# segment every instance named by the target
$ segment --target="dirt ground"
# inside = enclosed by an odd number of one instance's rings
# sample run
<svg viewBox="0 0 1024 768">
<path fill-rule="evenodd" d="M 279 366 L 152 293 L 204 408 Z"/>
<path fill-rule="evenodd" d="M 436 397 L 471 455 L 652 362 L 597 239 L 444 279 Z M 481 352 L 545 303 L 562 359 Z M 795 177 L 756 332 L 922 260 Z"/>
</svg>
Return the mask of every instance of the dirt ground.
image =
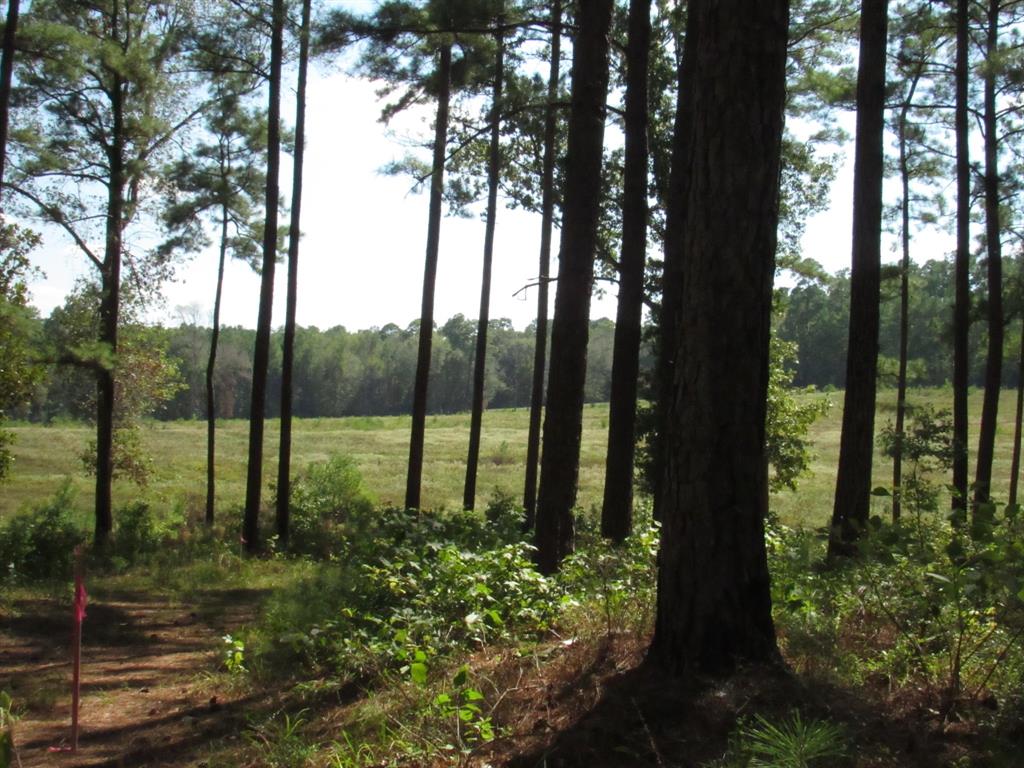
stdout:
<svg viewBox="0 0 1024 768">
<path fill-rule="evenodd" d="M 202 765 L 203 747 L 212 741 L 242 730 L 247 699 L 214 684 L 223 648 L 222 637 L 251 618 L 258 595 L 249 590 L 235 590 L 204 596 L 201 607 L 158 600 L 151 595 L 127 593 L 91 597 L 83 629 L 79 751 L 59 751 L 70 746 L 71 607 L 54 600 L 15 601 L 10 612 L 0 616 L 0 688 L 9 691 L 22 715 L 15 728 L 15 742 L 22 766 L 161 766 Z"/>
</svg>

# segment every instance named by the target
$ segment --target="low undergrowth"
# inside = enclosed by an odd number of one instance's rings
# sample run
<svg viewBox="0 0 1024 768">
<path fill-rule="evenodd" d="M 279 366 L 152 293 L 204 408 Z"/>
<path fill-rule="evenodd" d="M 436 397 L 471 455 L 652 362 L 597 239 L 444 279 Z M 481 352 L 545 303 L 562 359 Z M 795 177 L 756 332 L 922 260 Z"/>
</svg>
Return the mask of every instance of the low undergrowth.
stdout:
<svg viewBox="0 0 1024 768">
<path fill-rule="evenodd" d="M 596 534 L 592 515 L 580 514 L 578 548 L 555 577 L 544 577 L 534 569 L 532 547 L 520 530 L 521 509 L 499 493 L 482 512 L 419 513 L 373 505 L 350 461 L 334 459 L 309 468 L 296 482 L 291 547 L 256 559 L 244 557 L 234 531 L 203 527 L 184 511 L 173 519 L 155 520 L 143 503 L 121 511 L 110 548 L 89 563 L 101 582 L 184 595 L 216 588 L 266 589 L 258 620 L 223 640 L 223 676 L 254 691 L 272 681 L 292 691 L 275 713 L 250 723 L 243 749 L 266 765 L 329 765 L 349 768 L 388 765 L 473 764 L 513 764 L 524 744 L 557 751 L 557 729 L 575 727 L 565 710 L 599 708 L 604 689 L 596 670 L 612 681 L 638 662 L 653 626 L 658 528 L 641 508 L 635 533 L 624 546 L 612 546 Z M 826 564 L 824 533 L 768 522 L 767 535 L 776 623 L 784 656 L 799 680 L 848 693 L 892 724 L 872 732 L 853 715 L 793 698 L 761 711 L 752 697 L 723 715 L 727 726 L 705 735 L 704 766 L 797 766 L 998 765 L 1002 747 L 1024 732 L 1024 517 L 1017 509 L 988 504 L 957 526 L 922 507 L 900 525 L 873 522 L 857 557 Z M 0 585 L 67 583 L 81 532 L 71 523 L 69 491 L 65 488 L 54 499 L 7 523 L 0 533 Z M 625 711 L 639 713 L 639 721 L 614 717 L 602 727 L 648 729 L 629 749 L 664 756 L 681 737 L 629 698 Z M 885 738 L 886 728 L 943 736 L 932 763 L 913 761 Z M 607 655 L 614 646 L 633 649 L 620 659 Z M 583 661 L 554 672 L 568 655 Z M 210 766 L 239 764 L 234 754 Z"/>
</svg>

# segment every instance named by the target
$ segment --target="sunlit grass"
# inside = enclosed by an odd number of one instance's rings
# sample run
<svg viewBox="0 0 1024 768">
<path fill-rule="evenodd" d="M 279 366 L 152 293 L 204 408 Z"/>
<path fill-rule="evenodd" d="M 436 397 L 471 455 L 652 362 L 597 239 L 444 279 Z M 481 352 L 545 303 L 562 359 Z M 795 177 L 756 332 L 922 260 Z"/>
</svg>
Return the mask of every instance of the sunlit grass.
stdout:
<svg viewBox="0 0 1024 768">
<path fill-rule="evenodd" d="M 404 497 L 410 419 L 406 416 L 297 419 L 294 432 L 293 467 L 297 470 L 338 453 L 349 455 L 357 462 L 369 489 L 379 503 L 400 504 Z M 0 492 L 0 518 L 52 494 L 64 477 L 71 477 L 79 491 L 77 506 L 84 526 L 89 524 L 93 481 L 83 474 L 79 455 L 94 432 L 88 425 L 63 423 L 51 426 L 17 425 L 12 428 L 16 435 L 14 475 Z M 153 478 L 144 490 L 122 481 L 115 483 L 115 505 L 143 496 L 160 512 L 198 513 L 205 497 L 205 423 L 198 421 L 150 422 L 143 428 L 143 443 L 153 459 Z M 801 480 L 798 491 L 774 494 L 771 505 L 785 522 L 820 526 L 827 520 L 832 504 L 842 418 L 842 391 L 829 394 L 834 407 L 812 427 L 814 457 L 811 475 Z M 425 508 L 457 508 L 462 502 L 469 423 L 468 414 L 428 416 L 422 500 Z M 528 409 L 491 410 L 485 414 L 478 482 L 478 500 L 482 504 L 497 488 L 518 498 L 522 493 L 528 420 Z M 237 516 L 244 497 L 248 427 L 244 420 L 230 420 L 218 424 L 218 505 L 223 521 Z M 606 403 L 585 407 L 578 495 L 580 506 L 587 510 L 601 503 L 608 410 Z M 1005 497 L 1010 465 L 1010 445 L 1013 433 L 1014 392 L 1002 392 L 994 474 L 995 496 Z M 278 421 L 267 421 L 264 498 L 269 503 L 277 470 Z M 910 392 L 910 402 L 950 407 L 950 390 L 930 389 Z M 895 415 L 895 390 L 880 391 L 875 434 Z M 891 462 L 876 448 L 873 485 L 891 484 Z M 982 393 L 972 390 L 970 401 L 972 468 Z M 887 514 L 886 499 L 872 499 L 876 514 Z"/>
</svg>

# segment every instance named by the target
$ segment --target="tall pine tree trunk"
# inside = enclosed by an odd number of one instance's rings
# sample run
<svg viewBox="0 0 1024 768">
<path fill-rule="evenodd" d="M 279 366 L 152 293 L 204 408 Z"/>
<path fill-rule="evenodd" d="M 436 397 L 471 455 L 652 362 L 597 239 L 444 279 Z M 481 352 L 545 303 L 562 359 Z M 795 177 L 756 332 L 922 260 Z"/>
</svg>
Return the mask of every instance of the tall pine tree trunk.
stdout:
<svg viewBox="0 0 1024 768">
<path fill-rule="evenodd" d="M 215 467 L 216 447 L 216 407 L 215 374 L 220 332 L 220 317 L 228 241 L 229 213 L 225 204 L 221 212 L 221 230 L 218 265 L 209 356 L 205 373 L 207 424 L 207 485 L 205 515 L 206 525 L 213 525 L 215 518 L 215 493 L 216 471 Z M 221 169 L 223 174 L 224 168 L 223 145 L 222 146 Z"/>
<path fill-rule="evenodd" d="M 674 376 L 667 411 L 662 541 L 658 582 L 657 619 L 650 659 L 674 673 L 730 672 L 739 661 L 760 662 L 777 659 L 764 536 L 764 517 L 767 512 L 766 408 L 772 292 L 778 213 L 788 20 L 787 0 L 692 0 L 688 8 L 685 96 L 679 103 L 684 128 L 674 139 L 684 145 L 673 157 L 684 164 L 688 177 L 682 208 L 668 214 L 684 221 L 674 223 L 681 260 Z"/>
<path fill-rule="evenodd" d="M 470 436 L 464 492 L 463 508 L 471 511 L 475 505 L 476 486 L 483 414 L 491 278 L 500 166 L 500 136 L 501 104 L 504 73 L 504 42 L 500 32 L 496 37 L 497 51 L 492 99 L 491 126 L 488 166 L 488 194 L 480 305 L 475 353 Z M 499 27 L 504 22 L 499 16 Z"/>
<path fill-rule="evenodd" d="M 635 429 L 647 236 L 648 152 L 647 148 L 648 106 L 647 98 L 648 56 L 651 35 L 650 0 L 631 0 L 626 61 L 624 198 L 618 299 L 611 380 L 608 442 L 601 527 L 603 536 L 621 542 L 630 534 L 632 527 L 633 476 L 635 447 Z"/>
<path fill-rule="evenodd" d="M 120 76 L 114 76 L 110 96 L 111 102 L 112 142 L 106 151 L 110 172 L 108 186 L 104 258 L 101 273 L 101 293 L 99 310 L 100 330 L 99 342 L 111 353 L 115 367 L 118 342 L 125 195 L 127 176 L 124 157 L 125 149 L 125 129 L 124 102 L 127 85 Z M 113 450 L 115 423 L 115 373 L 113 367 L 105 366 L 98 371 L 97 386 L 97 441 L 95 503 L 95 541 L 97 546 L 103 546 L 110 536 L 113 526 L 112 504 Z M 115 35 L 117 22 L 115 17 Z"/>
<path fill-rule="evenodd" d="M 572 100 L 568 131 L 568 149 L 558 279 L 552 328 L 551 357 L 545 416 L 535 538 L 539 569 L 546 574 L 556 571 L 562 559 L 572 551 L 574 540 L 573 512 L 576 501 L 590 309 L 601 189 L 601 172 L 608 79 L 608 37 L 613 3 L 609 0 L 594 0 L 578 4 L 577 15 L 578 32 L 573 45 Z"/>
<path fill-rule="evenodd" d="M 953 324 L 954 350 L 953 381 L 953 480 L 952 503 L 954 525 L 965 519 L 968 494 L 968 406 L 967 399 L 969 355 L 968 342 L 970 303 L 969 273 L 970 269 L 970 202 L 971 172 L 969 163 L 968 84 L 969 40 L 969 0 L 957 0 L 956 16 L 955 110 L 957 207 L 956 214 L 955 297 Z"/>
<path fill-rule="evenodd" d="M 691 141 L 692 124 L 687 121 L 687 112 L 678 106 L 687 98 L 690 91 L 689 76 L 695 65 L 696 46 L 685 42 L 677 71 L 677 107 L 674 122 L 668 185 L 665 196 L 667 203 L 664 242 L 664 261 L 661 282 L 661 302 L 658 312 L 656 373 L 654 383 L 654 432 L 652 440 L 652 465 L 650 469 L 656 479 L 656 489 L 652 503 L 654 520 L 663 520 L 665 470 L 669 450 L 666 434 L 670 402 L 674 396 L 674 387 L 683 261 L 682 244 L 682 230 L 688 198 L 689 170 L 686 166 L 686 154 Z"/>
<path fill-rule="evenodd" d="M 987 314 L 988 343 L 983 404 L 980 428 L 975 479 L 974 507 L 990 501 L 992 467 L 1001 382 L 1004 331 L 1002 301 L 1002 268 L 1000 218 L 1000 185 L 998 165 L 998 151 L 999 145 L 996 97 L 996 61 L 998 45 L 1000 0 L 989 0 L 987 11 L 987 53 L 989 64 L 984 71 L 984 128 L 986 248 L 988 289 Z"/>
<path fill-rule="evenodd" d="M 553 0 L 551 11 L 551 42 L 547 100 L 544 131 L 544 146 L 542 174 L 542 222 L 538 282 L 538 302 L 535 335 L 535 343 L 524 490 L 524 530 L 529 531 L 534 527 L 542 419 L 544 404 L 544 389 L 547 349 L 550 258 L 554 212 L 555 135 L 557 122 L 556 101 L 560 74 L 562 7 L 561 0 Z"/>
<path fill-rule="evenodd" d="M 866 527 L 869 514 L 873 450 L 879 323 L 883 157 L 887 23 L 887 0 L 863 0 L 861 14 L 861 28 L 857 97 L 857 127 L 854 174 L 853 247 L 852 261 L 849 336 L 846 370 L 846 386 L 839 462 L 829 545 L 829 556 L 849 553 L 854 542 Z"/>
<path fill-rule="evenodd" d="M 243 538 L 247 551 L 254 552 L 259 548 L 259 519 L 262 485 L 266 393 L 269 361 L 274 281 L 277 246 L 279 179 L 281 77 L 285 15 L 284 0 L 273 0 L 272 15 L 271 60 L 268 105 L 268 154 L 265 205 L 265 218 L 260 296 L 253 365 L 250 413 L 250 425 L 246 493 L 243 526 Z"/>
<path fill-rule="evenodd" d="M 902 249 L 899 327 L 899 353 L 897 389 L 897 404 L 895 429 L 897 438 L 893 458 L 893 480 L 892 519 L 895 524 L 901 518 L 902 484 L 902 451 L 906 408 L 909 320 L 910 225 L 910 205 L 909 166 L 907 154 L 907 128 L 908 116 L 920 75 L 919 69 L 913 78 L 905 101 L 901 108 L 898 127 L 899 147 L 899 164 L 902 196 L 901 207 L 901 245 Z"/>
<path fill-rule="evenodd" d="M 311 0 L 303 0 L 296 102 L 295 147 L 294 151 L 286 303 L 286 316 L 283 342 L 279 455 L 276 508 L 276 529 L 281 548 L 287 548 L 289 539 L 290 481 L 292 428 L 294 348 L 297 296 L 297 277 L 301 231 L 301 210 L 305 141 L 306 98 L 309 46 Z"/>
<path fill-rule="evenodd" d="M 440 231 L 449 110 L 452 57 L 452 43 L 445 42 L 440 49 L 437 74 L 439 88 L 434 140 L 427 240 L 417 362 L 413 394 L 412 419 L 405 504 L 406 509 L 420 509 L 426 413 L 434 320 L 433 314 Z"/>
<path fill-rule="evenodd" d="M 17 25 L 19 17 L 20 0 L 8 0 L 8 7 L 0 57 L 0 192 L 2 190 L 5 171 L 9 128 L 9 116 L 10 98 L 12 83 Z M 2 211 L 2 203 L 0 203 L 0 211 Z"/>
</svg>

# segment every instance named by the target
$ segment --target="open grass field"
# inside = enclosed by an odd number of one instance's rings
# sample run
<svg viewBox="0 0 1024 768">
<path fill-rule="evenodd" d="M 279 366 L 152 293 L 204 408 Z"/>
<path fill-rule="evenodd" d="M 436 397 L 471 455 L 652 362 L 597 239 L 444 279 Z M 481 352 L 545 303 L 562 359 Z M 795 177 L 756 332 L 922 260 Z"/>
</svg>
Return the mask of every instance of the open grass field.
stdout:
<svg viewBox="0 0 1024 768">
<path fill-rule="evenodd" d="M 295 470 L 338 453 L 350 456 L 359 464 L 367 486 L 378 502 L 399 504 L 403 501 L 410 421 L 408 417 L 356 417 L 296 420 L 293 451 Z M 51 495 L 67 476 L 79 490 L 77 504 L 84 525 L 88 525 L 93 481 L 83 474 L 80 456 L 93 432 L 89 425 L 64 423 L 50 426 L 15 424 L 14 467 L 10 481 L 0 489 L 0 519 Z M 148 423 L 143 430 L 143 445 L 153 460 L 153 478 L 144 490 L 122 480 L 115 484 L 115 505 L 143 497 L 158 511 L 201 511 L 205 492 L 205 424 L 197 421 Z M 842 417 L 842 392 L 799 397 L 829 397 L 834 407 L 811 428 L 815 456 L 812 474 L 802 479 L 798 491 L 774 494 L 771 505 L 785 522 L 819 525 L 826 521 L 831 507 Z M 485 414 L 477 502 L 482 505 L 496 488 L 518 497 L 522 492 L 528 409 L 493 410 Z M 428 416 L 423 498 L 425 508 L 455 507 L 461 504 L 469 426 L 468 414 Z M 243 501 L 248 430 L 245 420 L 220 422 L 218 432 L 218 494 L 220 515 L 236 514 Z M 588 405 L 584 412 L 579 502 L 585 510 L 601 503 L 608 414 L 607 404 Z M 994 474 L 994 494 L 1005 499 L 1013 433 L 1014 393 L 1004 390 L 1001 402 Z M 268 421 L 265 473 L 268 503 L 276 471 L 277 421 Z M 923 390 L 910 393 L 910 402 L 949 407 L 952 399 L 949 390 Z M 881 391 L 875 432 L 895 415 L 895 390 Z M 874 486 L 891 484 L 891 462 L 876 451 Z M 981 407 L 981 392 L 971 392 L 972 454 L 976 446 L 976 429 Z M 886 499 L 874 499 L 877 513 L 886 514 Z"/>
</svg>

